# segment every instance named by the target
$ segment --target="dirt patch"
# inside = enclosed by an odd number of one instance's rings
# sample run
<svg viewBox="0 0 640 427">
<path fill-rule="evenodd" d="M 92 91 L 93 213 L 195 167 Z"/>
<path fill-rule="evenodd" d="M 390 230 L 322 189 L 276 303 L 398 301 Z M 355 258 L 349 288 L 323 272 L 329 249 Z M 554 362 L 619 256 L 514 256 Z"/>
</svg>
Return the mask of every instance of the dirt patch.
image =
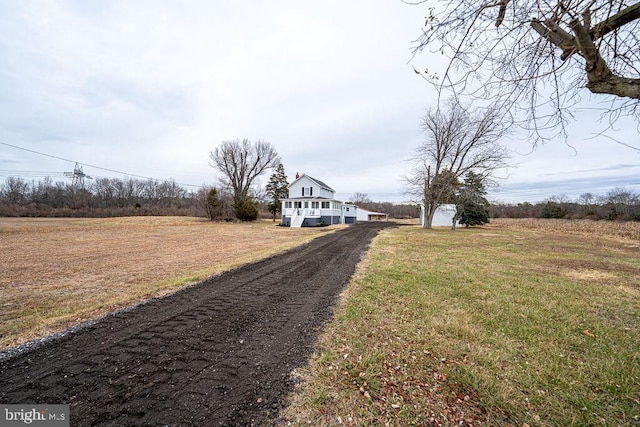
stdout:
<svg viewBox="0 0 640 427">
<path fill-rule="evenodd" d="M 318 330 L 331 316 L 333 304 L 351 276 L 373 237 L 383 228 L 394 226 L 389 223 L 367 223 L 357 225 L 317 239 L 300 247 L 265 260 L 217 276 L 163 298 L 155 299 L 129 310 L 114 314 L 72 333 L 66 334 L 20 354 L 7 356 L 0 360 L 0 401 L 4 403 L 30 403 L 71 404 L 71 425 L 85 426 L 188 425 L 248 425 L 264 423 L 274 419 L 292 386 L 291 371 L 305 363 Z"/>
</svg>

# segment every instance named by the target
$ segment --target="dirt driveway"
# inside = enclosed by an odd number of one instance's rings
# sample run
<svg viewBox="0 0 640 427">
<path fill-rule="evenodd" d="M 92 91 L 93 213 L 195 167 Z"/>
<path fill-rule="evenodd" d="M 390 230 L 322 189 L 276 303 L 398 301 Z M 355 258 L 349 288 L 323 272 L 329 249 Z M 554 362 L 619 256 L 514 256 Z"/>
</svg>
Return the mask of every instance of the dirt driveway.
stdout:
<svg viewBox="0 0 640 427">
<path fill-rule="evenodd" d="M 379 230 L 394 225 L 389 223 L 362 223 L 317 239 L 293 250 L 215 277 L 171 295 L 107 317 L 92 325 L 50 341 L 36 349 L 17 355 L 0 355 L 0 402 L 7 404 L 29 403 L 70 404 L 72 426 L 205 425 L 247 425 L 264 423 L 274 419 L 292 385 L 291 371 L 305 363 L 319 329 L 331 315 L 333 304 L 355 270 L 356 265 Z"/>
</svg>

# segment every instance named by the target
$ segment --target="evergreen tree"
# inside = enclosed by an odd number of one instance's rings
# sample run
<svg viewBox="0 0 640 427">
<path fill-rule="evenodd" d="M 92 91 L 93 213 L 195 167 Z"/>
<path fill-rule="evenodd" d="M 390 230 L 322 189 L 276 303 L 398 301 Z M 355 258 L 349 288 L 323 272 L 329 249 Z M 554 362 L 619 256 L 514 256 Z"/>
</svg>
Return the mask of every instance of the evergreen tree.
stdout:
<svg viewBox="0 0 640 427">
<path fill-rule="evenodd" d="M 456 213 L 453 226 L 455 227 L 456 220 L 467 227 L 489 223 L 489 215 L 488 211 L 489 203 L 486 197 L 486 190 L 484 185 L 482 176 L 471 171 L 466 174 L 463 184 L 460 187 L 456 195 Z"/>
<path fill-rule="evenodd" d="M 275 221 L 277 214 L 282 208 L 282 204 L 281 199 L 288 197 L 288 189 L 289 183 L 285 174 L 283 165 L 280 163 L 273 174 L 272 174 L 266 187 L 267 195 L 272 199 L 268 206 L 268 211 L 273 214 L 273 221 Z"/>
<path fill-rule="evenodd" d="M 255 221 L 258 217 L 259 212 L 258 208 L 258 204 L 250 198 L 246 198 L 244 202 L 240 205 L 235 207 L 234 211 L 236 218 L 242 221 Z"/>
<path fill-rule="evenodd" d="M 222 214 L 222 210 L 223 204 L 218 195 L 217 189 L 213 188 L 207 193 L 206 200 L 206 208 L 208 216 L 211 221 L 221 218 Z"/>
<path fill-rule="evenodd" d="M 560 219 L 565 217 L 568 213 L 567 209 L 560 204 L 554 201 L 547 201 L 543 207 L 541 213 L 540 218 L 555 218 Z"/>
</svg>

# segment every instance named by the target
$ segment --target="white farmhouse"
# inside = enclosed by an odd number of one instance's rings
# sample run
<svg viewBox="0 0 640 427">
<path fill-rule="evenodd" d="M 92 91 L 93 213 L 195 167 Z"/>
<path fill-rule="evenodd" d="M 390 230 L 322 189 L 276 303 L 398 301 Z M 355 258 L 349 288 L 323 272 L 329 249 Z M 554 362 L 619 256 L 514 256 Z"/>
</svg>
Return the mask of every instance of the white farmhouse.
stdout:
<svg viewBox="0 0 640 427">
<path fill-rule="evenodd" d="M 350 204 L 345 204 L 335 198 L 335 191 L 323 182 L 304 174 L 295 179 L 289 186 L 289 197 L 282 200 L 282 224 L 287 226 L 294 227 L 340 224 L 354 224 L 357 219 L 357 206 Z"/>
</svg>

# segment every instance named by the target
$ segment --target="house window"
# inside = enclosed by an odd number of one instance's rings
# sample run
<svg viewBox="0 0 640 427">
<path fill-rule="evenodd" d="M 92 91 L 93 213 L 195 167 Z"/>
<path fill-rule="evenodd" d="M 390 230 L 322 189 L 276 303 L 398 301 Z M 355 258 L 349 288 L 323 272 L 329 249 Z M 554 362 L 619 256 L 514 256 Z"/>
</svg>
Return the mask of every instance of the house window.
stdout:
<svg viewBox="0 0 640 427">
<path fill-rule="evenodd" d="M 302 196 L 313 196 L 313 187 L 302 187 Z"/>
<path fill-rule="evenodd" d="M 316 201 L 311 203 L 311 207 L 314 209 L 318 209 L 319 207 L 319 202 Z"/>
<path fill-rule="evenodd" d="M 292 206 L 292 202 L 288 201 L 289 202 L 285 202 L 285 208 L 291 208 Z"/>
<path fill-rule="evenodd" d="M 330 202 L 322 202 L 322 209 L 329 209 L 330 207 Z"/>
<path fill-rule="evenodd" d="M 304 207 L 307 208 L 309 207 L 309 202 L 307 201 L 304 202 Z"/>
<path fill-rule="evenodd" d="M 298 209 L 301 208 L 302 208 L 302 202 L 293 202 L 294 204 L 294 208 Z"/>
</svg>

